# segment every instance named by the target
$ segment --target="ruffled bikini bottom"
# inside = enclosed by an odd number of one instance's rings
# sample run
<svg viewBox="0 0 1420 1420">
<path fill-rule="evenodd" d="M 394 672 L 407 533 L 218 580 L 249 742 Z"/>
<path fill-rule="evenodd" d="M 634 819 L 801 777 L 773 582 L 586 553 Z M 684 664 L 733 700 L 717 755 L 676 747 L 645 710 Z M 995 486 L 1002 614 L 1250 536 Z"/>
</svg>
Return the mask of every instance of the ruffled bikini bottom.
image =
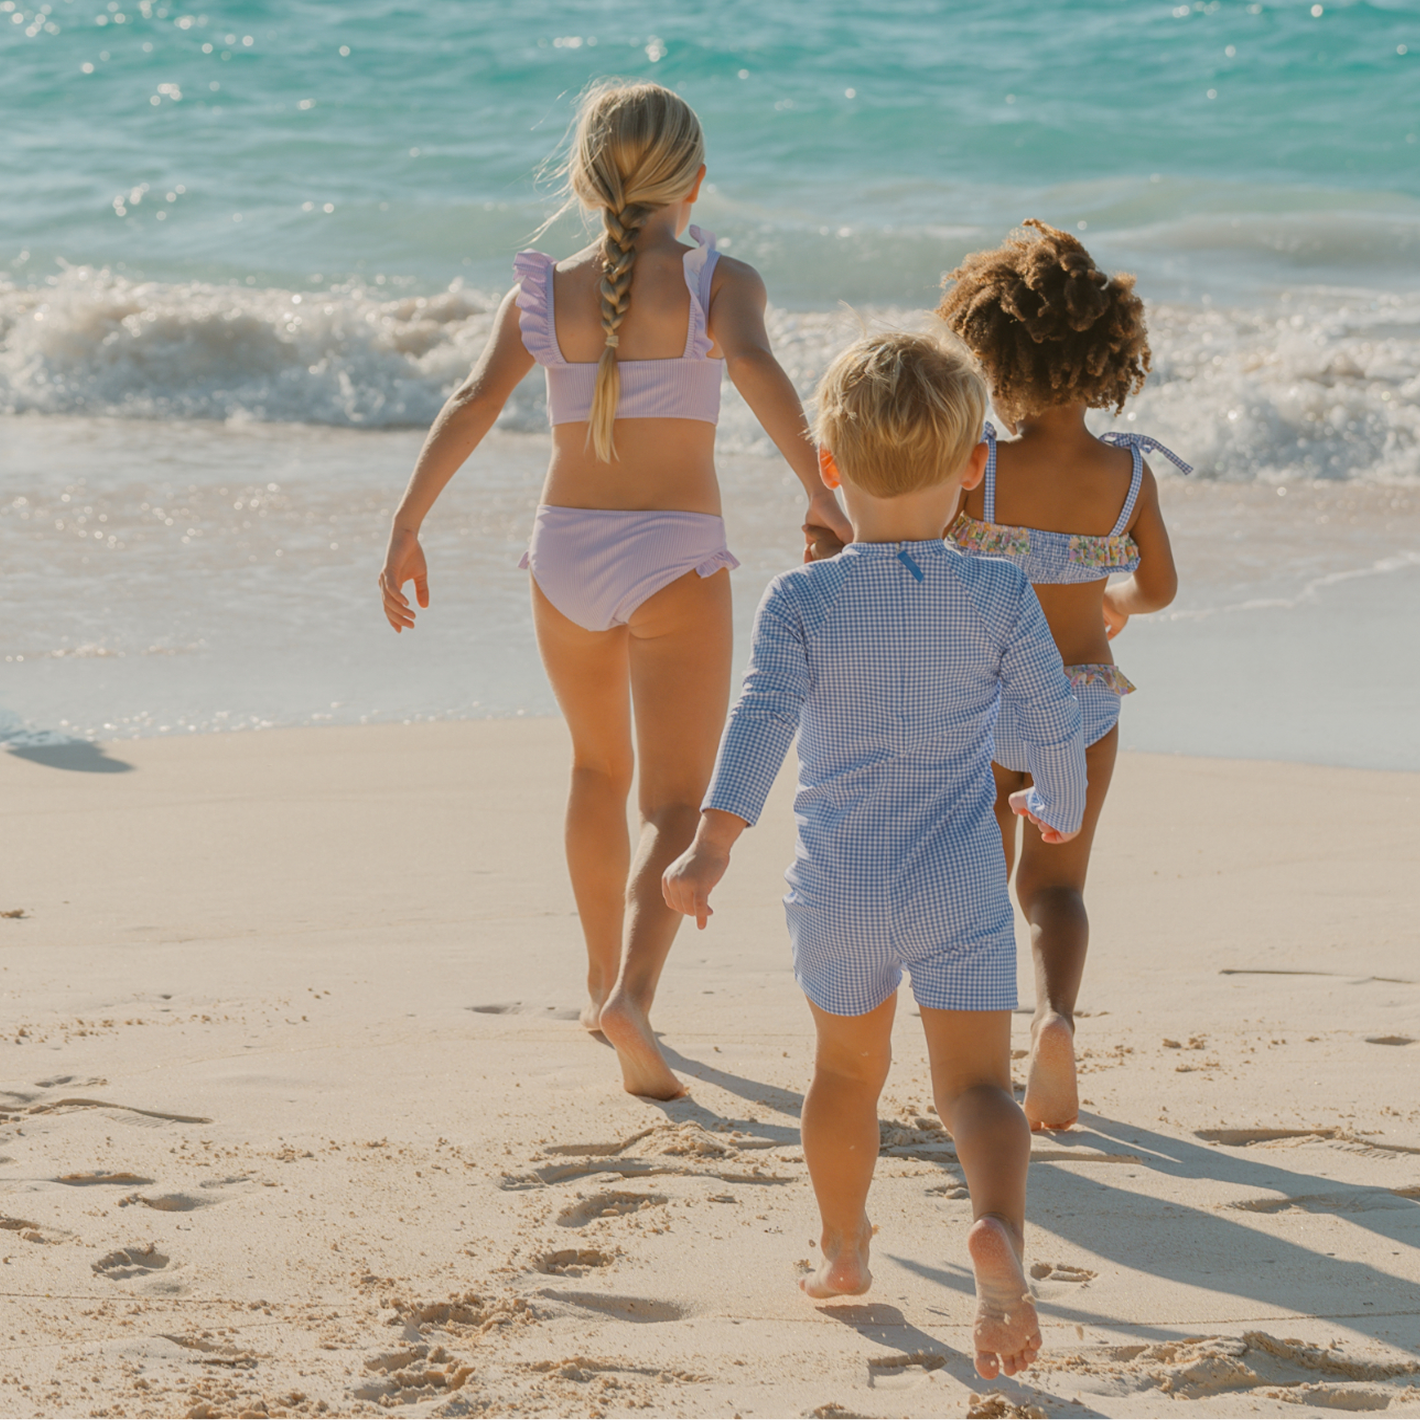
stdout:
<svg viewBox="0 0 1420 1420">
<path fill-rule="evenodd" d="M 1085 743 L 1088 748 L 1111 731 L 1119 720 L 1122 697 L 1137 689 L 1114 664 L 1092 663 L 1064 666 L 1065 672 L 1081 708 Z M 1018 772 L 1030 772 L 1025 746 L 1015 733 L 1013 712 L 1008 702 L 1003 701 L 995 730 L 993 760 L 1004 768 Z"/>
</svg>

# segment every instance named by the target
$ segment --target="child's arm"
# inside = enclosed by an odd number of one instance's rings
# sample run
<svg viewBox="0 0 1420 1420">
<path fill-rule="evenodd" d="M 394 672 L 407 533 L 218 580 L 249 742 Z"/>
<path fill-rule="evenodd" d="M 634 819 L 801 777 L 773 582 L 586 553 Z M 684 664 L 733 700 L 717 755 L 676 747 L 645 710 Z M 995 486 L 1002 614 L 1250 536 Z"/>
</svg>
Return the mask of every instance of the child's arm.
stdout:
<svg viewBox="0 0 1420 1420">
<path fill-rule="evenodd" d="M 1107 587 L 1104 593 L 1104 616 L 1108 638 L 1112 639 L 1123 630 L 1131 615 L 1154 612 L 1170 604 L 1177 592 L 1177 575 L 1169 540 L 1159 504 L 1157 484 L 1151 471 L 1145 463 L 1135 518 L 1129 530 L 1139 549 L 1139 567 L 1131 576 L 1118 584 Z"/>
<path fill-rule="evenodd" d="M 730 712 L 702 809 L 702 815 L 693 844 L 663 873 L 663 895 L 669 907 L 694 917 L 702 930 L 712 912 L 707 897 L 727 869 L 731 847 L 746 827 L 755 825 L 797 729 L 809 682 L 806 641 L 801 620 L 777 578 L 768 588 L 756 614 L 750 662 L 745 675 L 742 696 Z"/>
<path fill-rule="evenodd" d="M 1003 646 L 1000 672 L 1003 697 L 1013 700 L 1016 731 L 1024 744 L 1033 787 L 1011 797 L 1011 808 L 1036 823 L 1048 843 L 1065 842 L 1077 835 L 1082 823 L 1086 804 L 1087 777 L 1080 706 L 1063 671 L 1060 656 L 1035 593 L 1022 576 L 1016 621 Z"/>
<path fill-rule="evenodd" d="M 427 563 L 418 537 L 422 522 L 442 490 L 485 436 L 515 388 L 534 363 L 521 340 L 515 286 L 500 305 L 488 343 L 465 381 L 444 404 L 423 444 L 407 488 L 393 516 L 385 563 L 379 577 L 385 613 L 395 632 L 414 626 L 415 614 L 401 587 L 412 578 L 419 607 L 429 606 Z"/>
<path fill-rule="evenodd" d="M 809 502 L 804 524 L 824 527 L 845 543 L 852 540 L 852 528 L 833 495 L 820 478 L 815 448 L 796 389 L 773 354 L 763 316 L 768 298 L 762 279 L 750 265 L 722 256 L 718 269 L 725 273 L 716 292 L 709 315 L 710 332 L 723 353 L 730 378 L 801 483 Z"/>
<path fill-rule="evenodd" d="M 696 918 L 698 928 L 703 930 L 713 912 L 708 901 L 710 891 L 716 886 L 728 868 L 731 848 L 748 824 L 736 815 L 714 809 L 706 809 L 702 813 L 695 837 L 689 848 L 664 871 L 663 878 L 663 896 L 668 906 L 674 910 Z"/>
</svg>

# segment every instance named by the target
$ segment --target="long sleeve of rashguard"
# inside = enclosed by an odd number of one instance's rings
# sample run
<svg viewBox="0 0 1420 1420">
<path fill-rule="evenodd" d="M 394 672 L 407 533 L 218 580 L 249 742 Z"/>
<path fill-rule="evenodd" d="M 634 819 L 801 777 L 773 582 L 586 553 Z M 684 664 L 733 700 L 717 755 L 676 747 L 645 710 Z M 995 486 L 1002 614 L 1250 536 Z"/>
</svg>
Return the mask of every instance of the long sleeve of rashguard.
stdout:
<svg viewBox="0 0 1420 1420">
<path fill-rule="evenodd" d="M 797 730 L 810 679 L 804 628 L 788 596 L 774 583 L 768 588 L 755 616 L 750 660 L 744 678 L 741 698 L 730 712 L 702 809 L 722 810 L 755 824 Z"/>
<path fill-rule="evenodd" d="M 1080 708 L 1062 668 L 1060 655 L 1034 591 L 1024 583 L 1016 624 L 1003 649 L 1000 671 L 1003 700 L 1012 702 L 1016 732 L 1025 746 L 1033 784 L 1028 801 L 1032 815 L 1064 834 L 1079 830 L 1085 810 L 1087 779 Z"/>
</svg>

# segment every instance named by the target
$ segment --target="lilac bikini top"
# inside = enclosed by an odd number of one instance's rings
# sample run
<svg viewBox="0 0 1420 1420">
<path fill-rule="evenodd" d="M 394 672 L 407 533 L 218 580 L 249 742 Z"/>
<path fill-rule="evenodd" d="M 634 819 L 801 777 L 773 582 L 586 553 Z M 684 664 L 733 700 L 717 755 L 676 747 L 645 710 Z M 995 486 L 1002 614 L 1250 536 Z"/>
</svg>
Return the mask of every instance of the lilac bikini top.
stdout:
<svg viewBox="0 0 1420 1420">
<path fill-rule="evenodd" d="M 1078 535 L 995 523 L 996 430 L 987 422 L 984 433 L 989 449 L 984 480 L 984 519 L 977 520 L 962 512 L 946 534 L 960 550 L 970 554 L 1005 558 L 1019 565 L 1033 585 L 1056 585 L 1093 581 L 1115 574 L 1132 572 L 1140 565 L 1136 542 L 1126 532 L 1142 482 L 1144 451 L 1158 451 L 1187 474 L 1193 468 L 1151 436 L 1114 431 L 1100 436 L 1102 442 L 1130 449 L 1133 462 L 1130 488 L 1113 530 L 1107 535 Z"/>
<path fill-rule="evenodd" d="M 708 358 L 712 343 L 706 328 L 713 272 L 718 258 L 714 235 L 691 225 L 689 232 L 698 245 L 684 256 L 684 275 L 690 295 L 690 316 L 685 350 L 680 357 L 633 361 L 617 360 L 621 388 L 616 418 L 685 418 L 717 424 L 720 406 L 723 360 Z M 556 338 L 553 284 L 555 261 L 543 253 L 529 249 L 516 255 L 514 267 L 521 287 L 516 298 L 523 344 L 536 361 L 545 367 L 549 420 L 552 425 L 583 421 L 589 418 L 597 368 L 596 362 L 569 362 L 563 357 Z"/>
</svg>

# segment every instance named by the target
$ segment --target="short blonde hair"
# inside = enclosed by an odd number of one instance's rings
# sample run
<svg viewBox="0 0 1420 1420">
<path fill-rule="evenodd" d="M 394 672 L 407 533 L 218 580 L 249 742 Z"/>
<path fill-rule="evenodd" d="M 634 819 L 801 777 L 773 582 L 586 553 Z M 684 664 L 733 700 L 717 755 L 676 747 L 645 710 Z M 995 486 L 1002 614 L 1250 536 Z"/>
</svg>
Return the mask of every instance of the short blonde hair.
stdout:
<svg viewBox="0 0 1420 1420">
<path fill-rule="evenodd" d="M 815 395 L 814 437 L 831 452 L 843 478 L 873 496 L 889 498 L 945 482 L 960 471 L 981 437 L 988 406 L 987 385 L 974 359 L 965 348 L 951 340 L 902 332 L 864 337 L 840 353 L 822 377 Z"/>
</svg>

